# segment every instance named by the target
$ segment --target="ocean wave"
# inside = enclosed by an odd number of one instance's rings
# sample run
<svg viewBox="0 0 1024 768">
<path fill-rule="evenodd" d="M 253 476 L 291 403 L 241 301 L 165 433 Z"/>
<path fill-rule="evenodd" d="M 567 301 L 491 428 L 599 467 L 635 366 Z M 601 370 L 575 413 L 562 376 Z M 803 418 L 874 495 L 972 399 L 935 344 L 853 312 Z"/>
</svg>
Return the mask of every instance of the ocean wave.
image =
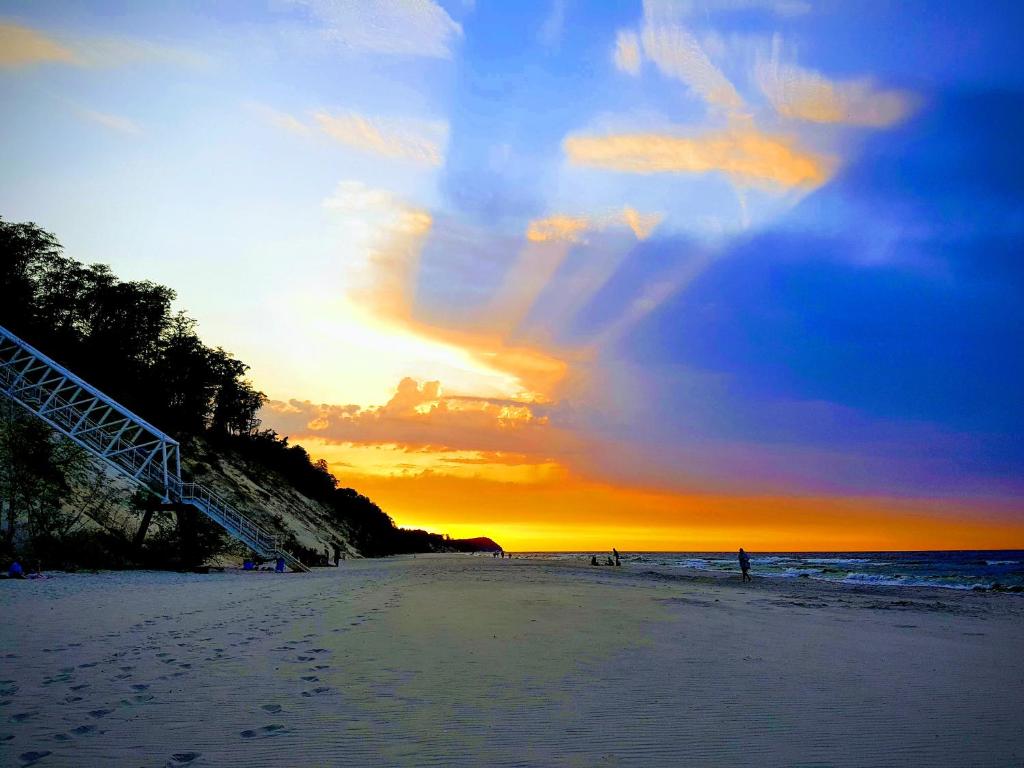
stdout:
<svg viewBox="0 0 1024 768">
<path fill-rule="evenodd" d="M 699 558 L 695 558 L 682 561 L 676 561 L 677 566 L 697 569 L 706 570 L 710 566 L 707 560 Z"/>
<path fill-rule="evenodd" d="M 989 566 L 1000 565 L 1011 565 L 1020 564 L 1024 565 L 1024 562 L 1016 560 L 986 560 L 984 564 Z"/>
<path fill-rule="evenodd" d="M 931 587 L 964 590 L 971 590 L 977 587 L 984 588 L 991 588 L 991 583 L 970 583 L 923 578 L 914 578 L 898 575 L 873 574 L 857 572 L 847 574 L 839 583 L 854 585 L 883 586 L 900 586 Z"/>
<path fill-rule="evenodd" d="M 823 565 L 840 564 L 865 564 L 872 563 L 872 560 L 863 558 L 807 558 L 804 562 Z"/>
<path fill-rule="evenodd" d="M 787 568 L 787 569 L 779 575 L 786 577 L 806 577 L 818 574 L 823 573 L 825 569 L 819 568 L 795 567 Z"/>
</svg>

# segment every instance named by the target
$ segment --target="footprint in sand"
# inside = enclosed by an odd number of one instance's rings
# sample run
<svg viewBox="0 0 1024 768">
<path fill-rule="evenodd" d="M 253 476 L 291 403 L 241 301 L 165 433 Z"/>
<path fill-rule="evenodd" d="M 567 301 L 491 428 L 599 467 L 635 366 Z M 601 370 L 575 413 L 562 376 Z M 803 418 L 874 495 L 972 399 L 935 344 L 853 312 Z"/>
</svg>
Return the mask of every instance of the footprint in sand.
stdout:
<svg viewBox="0 0 1024 768">
<path fill-rule="evenodd" d="M 279 724 L 272 724 L 256 729 L 245 730 L 240 733 L 241 737 L 248 739 L 269 737 L 278 734 L 284 730 L 284 726 Z"/>
<path fill-rule="evenodd" d="M 311 676 L 303 676 L 300 678 L 302 681 L 311 682 L 319 682 L 319 678 L 315 676 L 309 675 Z"/>
<path fill-rule="evenodd" d="M 143 691 L 149 688 L 149 684 L 135 684 L 130 687 L 134 690 L 139 691 Z"/>
<path fill-rule="evenodd" d="M 79 685 L 74 685 L 69 687 L 71 691 L 72 690 L 75 691 L 90 687 L 90 684 L 77 684 Z"/>
<path fill-rule="evenodd" d="M 27 767 L 35 764 L 47 756 L 51 754 L 51 751 L 45 750 L 41 750 L 39 751 L 29 751 L 21 754 L 19 757 L 22 766 Z"/>
<path fill-rule="evenodd" d="M 111 709 L 97 709 L 89 712 L 88 714 L 92 717 L 99 719 L 104 717 L 114 711 Z"/>
<path fill-rule="evenodd" d="M 97 731 L 97 726 L 85 724 L 71 729 L 71 733 L 75 735 L 80 736 L 86 735 Z"/>
<path fill-rule="evenodd" d="M 155 696 L 148 694 L 139 694 L 130 698 L 120 699 L 120 705 L 122 706 L 129 707 L 148 702 L 154 700 Z"/>
<path fill-rule="evenodd" d="M 34 711 L 28 712 L 20 713 L 10 716 L 9 720 L 12 722 L 16 722 L 20 723 L 28 720 L 37 716 L 39 712 Z"/>
<path fill-rule="evenodd" d="M 331 688 L 326 686 L 320 686 L 315 688 L 310 691 L 305 691 L 300 694 L 304 697 L 311 697 L 328 693 L 331 691 Z"/>
<path fill-rule="evenodd" d="M 171 761 L 175 764 L 186 764 L 191 762 L 200 757 L 202 753 L 196 752 L 183 752 L 179 753 L 176 753 L 171 756 Z"/>
<path fill-rule="evenodd" d="M 261 709 L 268 713 L 274 714 L 278 713 L 282 711 L 281 705 L 273 704 L 268 704 L 266 705 L 262 705 Z"/>
</svg>

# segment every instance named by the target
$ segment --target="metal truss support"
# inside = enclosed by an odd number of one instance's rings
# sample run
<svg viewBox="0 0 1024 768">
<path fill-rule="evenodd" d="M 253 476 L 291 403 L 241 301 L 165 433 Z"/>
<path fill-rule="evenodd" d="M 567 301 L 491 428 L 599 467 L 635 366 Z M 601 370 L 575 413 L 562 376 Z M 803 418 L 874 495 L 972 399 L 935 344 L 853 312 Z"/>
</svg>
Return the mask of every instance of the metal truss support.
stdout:
<svg viewBox="0 0 1024 768">
<path fill-rule="evenodd" d="M 154 493 L 166 503 L 185 503 L 195 507 L 253 550 L 266 557 L 283 557 L 293 570 L 309 570 L 302 563 L 281 548 L 277 539 L 204 487 L 181 480 L 179 443 L 0 326 L 0 392 L 48 424 L 108 467 Z"/>
</svg>

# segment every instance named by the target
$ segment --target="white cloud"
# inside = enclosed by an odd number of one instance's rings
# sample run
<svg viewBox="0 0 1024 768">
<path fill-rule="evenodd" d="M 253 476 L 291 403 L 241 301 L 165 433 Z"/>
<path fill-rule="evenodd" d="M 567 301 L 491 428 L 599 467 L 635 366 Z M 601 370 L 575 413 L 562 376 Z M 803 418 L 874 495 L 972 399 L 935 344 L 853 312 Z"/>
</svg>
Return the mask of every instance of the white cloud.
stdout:
<svg viewBox="0 0 1024 768">
<path fill-rule="evenodd" d="M 444 9 L 432 0 L 292 0 L 297 4 L 307 7 L 323 26 L 324 35 L 353 51 L 447 59 L 452 58 L 452 46 L 462 35 L 461 25 L 454 21 Z"/>
<path fill-rule="evenodd" d="M 719 69 L 712 63 L 695 37 L 683 27 L 672 24 L 663 24 L 649 19 L 643 29 L 641 36 L 645 55 L 667 76 L 675 78 L 686 84 L 697 95 L 710 104 L 733 109 L 741 107 L 743 102 L 734 87 Z"/>
<path fill-rule="evenodd" d="M 567 0 L 552 0 L 551 10 L 541 27 L 538 37 L 539 41 L 544 45 L 550 48 L 557 47 L 561 40 L 564 28 L 567 5 Z"/>
<path fill-rule="evenodd" d="M 82 109 L 78 112 L 83 118 L 92 121 L 117 132 L 132 135 L 140 135 L 142 131 L 141 127 L 135 122 L 128 118 L 116 115 L 101 112 L 93 110 Z"/>
<path fill-rule="evenodd" d="M 117 67 L 145 62 L 160 63 L 182 68 L 195 69 L 202 69 L 210 65 L 212 58 L 208 55 L 192 49 L 146 40 L 137 40 L 125 38 L 94 38 L 74 42 L 73 47 L 77 59 L 83 66 L 96 67 Z"/>
<path fill-rule="evenodd" d="M 645 11 L 655 10 L 664 16 L 678 20 L 694 16 L 754 10 L 762 10 L 781 16 L 795 16 L 805 14 L 812 9 L 811 4 L 805 0 L 644 0 Z"/>
<path fill-rule="evenodd" d="M 639 38 L 636 33 L 628 30 L 621 30 L 617 33 L 616 44 L 613 58 L 617 68 L 621 71 L 635 76 L 639 74 L 642 62 Z"/>
</svg>

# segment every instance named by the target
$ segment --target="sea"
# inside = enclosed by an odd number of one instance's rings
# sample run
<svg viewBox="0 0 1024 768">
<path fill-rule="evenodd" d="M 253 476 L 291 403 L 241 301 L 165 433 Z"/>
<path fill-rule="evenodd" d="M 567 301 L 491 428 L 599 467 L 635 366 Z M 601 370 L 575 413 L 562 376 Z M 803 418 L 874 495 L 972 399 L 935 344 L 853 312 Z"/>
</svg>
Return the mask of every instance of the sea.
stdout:
<svg viewBox="0 0 1024 768">
<path fill-rule="evenodd" d="M 963 551 L 877 552 L 749 552 L 751 560 L 751 573 L 755 576 L 777 579 L 808 579 L 864 586 L 898 586 L 943 588 L 963 590 L 1004 590 L 1016 592 L 1024 590 L 1024 550 L 969 550 Z M 623 564 L 637 563 L 672 568 L 739 573 L 737 554 L 733 552 L 621 552 Z M 518 554 L 514 556 L 541 559 L 577 559 L 588 564 L 593 554 L 602 562 L 611 552 L 546 552 Z"/>
</svg>

